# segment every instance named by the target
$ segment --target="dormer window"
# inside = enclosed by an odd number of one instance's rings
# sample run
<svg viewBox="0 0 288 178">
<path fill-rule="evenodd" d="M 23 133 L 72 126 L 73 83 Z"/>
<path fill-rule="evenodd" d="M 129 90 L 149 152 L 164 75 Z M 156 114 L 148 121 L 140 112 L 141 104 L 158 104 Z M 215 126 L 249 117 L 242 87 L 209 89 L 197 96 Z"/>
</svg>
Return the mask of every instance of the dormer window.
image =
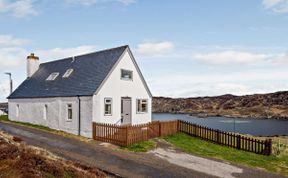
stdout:
<svg viewBox="0 0 288 178">
<path fill-rule="evenodd" d="M 59 73 L 58 72 L 54 72 L 50 74 L 46 80 L 48 81 L 52 81 L 56 79 L 58 77 Z"/>
<path fill-rule="evenodd" d="M 133 80 L 133 71 L 122 69 L 121 70 L 121 79 L 124 80 Z"/>
<path fill-rule="evenodd" d="M 67 78 L 71 75 L 74 70 L 73 69 L 70 69 L 66 70 L 66 71 L 62 77 L 65 78 Z"/>
</svg>

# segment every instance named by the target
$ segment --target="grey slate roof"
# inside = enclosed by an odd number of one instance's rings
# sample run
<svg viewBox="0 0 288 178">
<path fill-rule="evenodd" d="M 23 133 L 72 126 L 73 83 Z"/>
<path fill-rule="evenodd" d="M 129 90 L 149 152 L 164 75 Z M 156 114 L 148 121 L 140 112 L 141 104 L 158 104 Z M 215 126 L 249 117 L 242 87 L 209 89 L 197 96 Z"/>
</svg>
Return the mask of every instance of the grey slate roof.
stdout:
<svg viewBox="0 0 288 178">
<path fill-rule="evenodd" d="M 50 62 L 40 64 L 39 68 L 31 77 L 26 79 L 7 99 L 22 98 L 52 97 L 79 96 L 89 96 L 93 95 L 100 85 L 105 78 L 128 46 L 122 46 L 115 48 L 101 51 L 74 57 L 74 61 L 72 57 Z M 46 79 L 52 72 L 59 72 L 59 76 L 53 81 L 46 81 Z M 67 78 L 62 78 L 63 74 L 70 68 L 74 69 L 73 73 Z"/>
</svg>

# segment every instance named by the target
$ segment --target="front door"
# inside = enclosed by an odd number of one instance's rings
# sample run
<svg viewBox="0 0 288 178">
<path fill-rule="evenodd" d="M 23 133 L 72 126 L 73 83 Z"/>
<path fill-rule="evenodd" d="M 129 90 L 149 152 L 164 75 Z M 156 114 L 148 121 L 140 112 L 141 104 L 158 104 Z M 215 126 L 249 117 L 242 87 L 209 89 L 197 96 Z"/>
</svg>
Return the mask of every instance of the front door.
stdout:
<svg viewBox="0 0 288 178">
<path fill-rule="evenodd" d="M 122 124 L 131 124 L 131 98 L 127 97 L 123 98 L 121 98 L 121 118 Z"/>
</svg>

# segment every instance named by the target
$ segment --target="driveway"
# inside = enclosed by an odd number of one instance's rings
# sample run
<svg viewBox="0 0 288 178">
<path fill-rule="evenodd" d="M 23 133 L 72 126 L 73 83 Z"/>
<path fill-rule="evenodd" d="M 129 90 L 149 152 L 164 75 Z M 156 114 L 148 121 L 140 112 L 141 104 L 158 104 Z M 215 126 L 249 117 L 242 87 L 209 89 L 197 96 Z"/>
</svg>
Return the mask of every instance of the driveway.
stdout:
<svg viewBox="0 0 288 178">
<path fill-rule="evenodd" d="M 120 177 L 183 177 L 231 177 L 242 178 L 257 177 L 261 178 L 270 177 L 280 178 L 281 176 L 254 169 L 232 165 L 228 163 L 220 162 L 215 161 L 211 162 L 207 159 L 184 154 L 178 155 L 177 160 L 173 159 L 175 155 L 173 155 L 174 151 L 169 148 L 158 148 L 155 150 L 148 153 L 133 153 L 125 151 L 108 148 L 99 145 L 99 142 L 91 141 L 87 143 L 42 131 L 17 125 L 0 122 L 0 129 L 8 133 L 19 137 L 28 144 L 44 148 L 56 154 L 69 160 L 77 161 L 90 166 L 96 167 Z M 218 169 L 222 170 L 215 173 Z M 187 157 L 189 159 L 183 159 Z M 194 164 L 193 161 L 197 161 Z"/>
</svg>

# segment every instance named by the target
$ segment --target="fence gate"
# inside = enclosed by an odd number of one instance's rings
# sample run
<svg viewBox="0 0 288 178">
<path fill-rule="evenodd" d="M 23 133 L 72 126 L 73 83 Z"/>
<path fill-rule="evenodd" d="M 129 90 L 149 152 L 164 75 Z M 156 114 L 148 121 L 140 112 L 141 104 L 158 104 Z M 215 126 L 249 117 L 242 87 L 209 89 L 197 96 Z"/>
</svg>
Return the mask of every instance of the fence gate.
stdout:
<svg viewBox="0 0 288 178">
<path fill-rule="evenodd" d="M 152 123 L 148 125 L 148 139 L 159 137 L 159 131 L 160 133 L 159 126 L 160 122 L 159 121 L 157 122 L 152 122 Z"/>
</svg>

